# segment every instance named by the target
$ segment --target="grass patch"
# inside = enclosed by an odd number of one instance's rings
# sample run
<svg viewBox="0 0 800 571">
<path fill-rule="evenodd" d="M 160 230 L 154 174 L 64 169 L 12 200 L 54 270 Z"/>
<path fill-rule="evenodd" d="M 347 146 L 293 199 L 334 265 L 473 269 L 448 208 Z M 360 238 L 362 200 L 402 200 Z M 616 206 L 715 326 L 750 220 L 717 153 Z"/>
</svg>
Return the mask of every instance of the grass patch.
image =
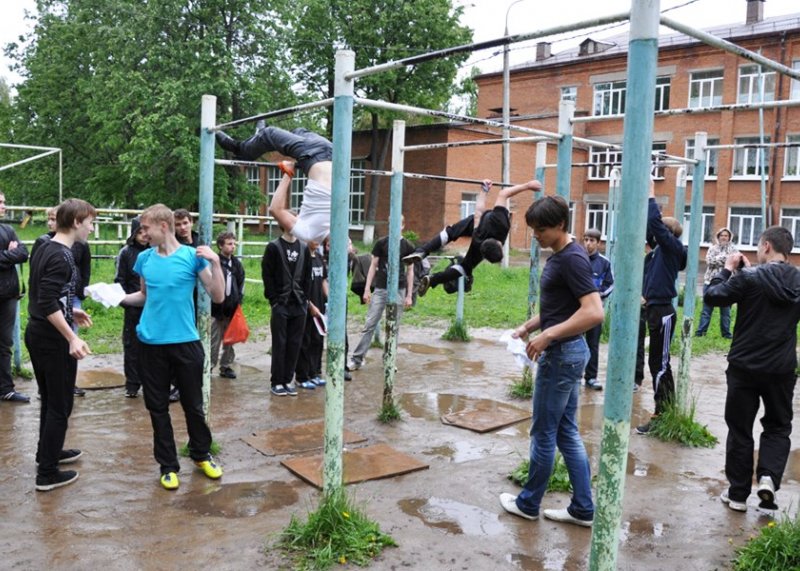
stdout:
<svg viewBox="0 0 800 571">
<path fill-rule="evenodd" d="M 532 398 L 533 394 L 533 375 L 530 367 L 525 367 L 521 379 L 515 381 L 510 385 L 508 394 L 512 398 L 522 400 L 528 400 Z"/>
<path fill-rule="evenodd" d="M 33 380 L 33 371 L 23 366 L 19 367 L 12 365 L 12 377 L 24 379 L 29 380 Z"/>
<path fill-rule="evenodd" d="M 302 522 L 293 515 L 288 526 L 281 534 L 278 545 L 292 557 L 296 569 L 307 570 L 327 569 L 336 563 L 342 564 L 351 563 L 361 566 L 366 566 L 370 560 L 380 554 L 385 547 L 398 546 L 392 537 L 381 532 L 377 523 L 370 521 L 363 510 L 349 499 L 343 488 L 322 497 L 319 507 L 315 512 L 309 513 L 307 522 Z"/>
<path fill-rule="evenodd" d="M 701 447 L 710 448 L 718 444 L 718 439 L 708 429 L 706 425 L 699 424 L 695 419 L 696 404 L 694 400 L 688 412 L 683 411 L 675 403 L 670 403 L 660 415 L 651 419 L 651 427 L 648 434 L 667 442 L 677 442 L 690 447 Z"/>
<path fill-rule="evenodd" d="M 560 492 L 571 493 L 572 490 L 566 465 L 561 454 L 557 451 L 556 453 L 553 472 L 548 483 L 547 492 Z M 530 465 L 530 459 L 525 459 L 506 477 L 522 487 L 528 480 Z"/>
<path fill-rule="evenodd" d="M 209 452 L 210 454 L 215 456 L 219 454 L 222 448 L 220 444 L 216 440 L 212 440 Z M 180 446 L 178 452 L 181 457 L 189 457 L 189 453 L 188 442 Z"/>
<path fill-rule="evenodd" d="M 759 535 L 751 539 L 742 547 L 737 550 L 737 555 L 733 562 L 735 571 L 797 571 L 800 567 L 800 517 L 793 518 L 785 517 L 779 522 L 772 521 L 762 528 Z"/>
<path fill-rule="evenodd" d="M 442 340 L 451 341 L 467 342 L 471 339 L 468 331 L 468 327 L 465 321 L 454 320 L 442 336 Z"/>
<path fill-rule="evenodd" d="M 385 424 L 388 424 L 401 419 L 401 410 L 393 400 L 390 403 L 384 402 L 377 417 L 378 421 Z"/>
</svg>

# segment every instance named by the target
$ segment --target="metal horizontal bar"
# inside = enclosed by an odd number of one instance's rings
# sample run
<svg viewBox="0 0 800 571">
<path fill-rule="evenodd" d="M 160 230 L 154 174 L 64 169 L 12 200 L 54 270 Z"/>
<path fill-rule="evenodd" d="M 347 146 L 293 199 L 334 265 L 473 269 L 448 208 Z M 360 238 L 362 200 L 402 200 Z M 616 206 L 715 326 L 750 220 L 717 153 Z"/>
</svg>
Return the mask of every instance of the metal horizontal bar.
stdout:
<svg viewBox="0 0 800 571">
<path fill-rule="evenodd" d="M 0 167 L 0 171 L 6 170 L 20 165 L 40 159 L 53 154 L 61 152 L 61 149 L 54 149 L 49 151 L 41 153 L 37 155 L 20 160 Z"/>
<path fill-rule="evenodd" d="M 28 145 L 18 144 L 4 143 L 0 143 L 0 148 L 12 148 L 27 149 L 45 151 L 60 151 L 60 148 Z"/>
<path fill-rule="evenodd" d="M 599 141 L 594 140 L 585 138 L 577 137 L 573 137 L 573 142 L 580 144 L 588 145 L 592 147 L 597 147 L 618 150 L 622 150 L 621 144 L 616 144 Z"/>
<path fill-rule="evenodd" d="M 710 107 L 688 108 L 672 109 L 653 112 L 656 117 L 725 111 L 753 110 L 800 106 L 800 100 L 782 100 L 778 101 L 773 101 L 744 104 L 729 104 Z M 580 123 L 597 122 L 607 120 L 620 120 L 624 117 L 621 115 L 616 115 L 612 116 L 583 116 L 573 118 L 573 123 Z"/>
<path fill-rule="evenodd" d="M 267 119 L 287 115 L 306 110 L 322 107 L 327 107 L 332 105 L 334 100 L 333 98 L 326 99 L 298 105 L 278 110 L 260 114 L 240 119 L 217 125 L 211 130 L 216 131 L 226 128 L 254 122 L 263 119 Z"/>
<path fill-rule="evenodd" d="M 271 162 L 257 161 L 253 161 L 222 159 L 215 159 L 215 164 L 226 166 L 277 166 L 278 163 Z"/>
<path fill-rule="evenodd" d="M 483 179 L 475 179 L 454 177 L 443 175 L 439 175 L 416 173 L 402 172 L 404 178 L 435 180 L 440 180 L 445 181 L 479 185 L 483 183 Z M 393 177 L 394 172 L 390 171 L 373 170 L 369 169 L 351 169 L 351 172 L 355 172 L 369 175 Z M 494 186 L 505 187 L 515 186 L 513 183 L 492 182 Z"/>
<path fill-rule="evenodd" d="M 785 142 L 787 143 L 774 143 L 732 144 L 712 145 L 708 145 L 704 148 L 707 150 L 722 150 L 729 149 L 752 148 L 771 148 L 794 147 L 800 147 L 800 142 L 791 143 Z"/>
<path fill-rule="evenodd" d="M 527 33 L 504 36 L 500 38 L 452 47 L 388 62 L 374 66 L 353 71 L 345 75 L 345 80 L 351 80 L 395 69 L 457 54 L 476 51 L 564 33 L 582 29 L 605 25 L 629 19 L 630 11 L 626 12 L 545 29 Z"/>
<path fill-rule="evenodd" d="M 473 146 L 501 144 L 506 141 L 503 139 L 500 138 L 496 139 L 486 139 L 470 141 L 463 141 L 440 143 L 406 146 L 401 149 L 404 151 L 430 150 L 442 148 L 453 148 Z M 539 136 L 533 136 L 531 137 L 516 137 L 507 139 L 509 143 L 530 142 L 539 142 L 548 140 L 548 138 Z"/>
<path fill-rule="evenodd" d="M 498 128 L 502 128 L 507 125 L 500 122 L 455 114 L 447 112 L 428 109 L 382 101 L 359 98 L 354 98 L 355 103 L 363 106 L 395 111 L 412 114 L 434 117 L 443 118 L 455 121 L 484 125 Z M 510 129 L 532 135 L 538 135 L 548 139 L 557 140 L 561 140 L 561 135 L 546 131 L 510 124 L 506 126 Z"/>
<path fill-rule="evenodd" d="M 662 15 L 660 19 L 661 24 L 681 33 L 699 40 L 709 45 L 739 56 L 759 64 L 762 66 L 800 81 L 800 70 L 791 68 L 728 41 L 703 31 L 688 26 L 670 18 Z"/>
</svg>

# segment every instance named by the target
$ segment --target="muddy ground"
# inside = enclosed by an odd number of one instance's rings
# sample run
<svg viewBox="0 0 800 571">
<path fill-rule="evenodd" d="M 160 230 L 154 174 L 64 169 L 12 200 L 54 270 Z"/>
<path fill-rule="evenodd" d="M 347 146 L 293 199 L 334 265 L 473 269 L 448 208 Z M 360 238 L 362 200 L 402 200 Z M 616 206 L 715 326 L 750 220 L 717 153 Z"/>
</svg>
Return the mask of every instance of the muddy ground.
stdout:
<svg viewBox="0 0 800 571">
<path fill-rule="evenodd" d="M 302 517 L 315 505 L 320 493 L 279 465 L 282 458 L 263 455 L 240 439 L 252 433 L 323 418 L 324 391 L 302 391 L 298 398 L 270 396 L 268 383 L 269 361 L 264 340 L 240 349 L 238 380 L 212 379 L 212 429 L 223 450 L 219 456 L 226 473 L 219 483 L 208 480 L 183 458 L 180 489 L 172 493 L 161 489 L 151 448 L 152 434 L 143 399 L 124 399 L 122 388 L 91 391 L 75 405 L 66 446 L 84 449 L 84 457 L 75 465 L 82 475 L 76 484 L 46 494 L 34 491 L 34 458 L 39 405 L 0 404 L 0 483 L 2 487 L 0 548 L 2 569 L 176 569 L 193 567 L 218 570 L 287 568 L 287 561 L 268 546 L 294 513 Z M 472 330 L 473 340 L 465 344 L 440 341 L 440 330 L 405 328 L 401 338 L 397 389 L 403 409 L 403 421 L 386 427 L 375 420 L 383 388 L 380 351 L 372 348 L 366 365 L 346 387 L 346 428 L 369 438 L 365 444 L 386 443 L 431 465 L 428 470 L 348 487 L 400 546 L 386 550 L 369 568 L 380 570 L 586 569 L 591 531 L 544 520 L 529 522 L 502 512 L 497 495 L 517 489 L 505 477 L 528 453 L 527 421 L 493 433 L 479 434 L 440 423 L 440 415 L 470 404 L 465 397 L 515 403 L 526 409 L 530 403 L 510 400 L 506 390 L 520 372 L 503 347 L 495 343 L 498 330 Z M 735 549 L 769 521 L 752 495 L 746 515 L 728 510 L 718 499 L 724 487 L 724 444 L 698 451 L 632 434 L 631 438 L 618 561 L 620 570 L 656 569 L 707 570 L 729 568 Z M 724 441 L 724 355 L 696 358 L 693 370 L 698 418 Z M 597 465 L 604 393 L 583 390 L 579 422 L 595 469 Z M 794 515 L 800 502 L 800 431 L 794 430 L 791 459 L 777 501 Z M 646 420 L 653 405 L 651 388 L 634 395 L 632 425 Z M 83 370 L 120 367 L 120 356 L 91 357 L 80 364 Z M 546 495 L 543 507 L 564 507 L 569 500 L 565 494 Z M 177 407 L 172 408 L 178 442 L 186 441 L 184 423 Z M 17 388 L 34 395 L 36 384 L 20 381 Z"/>
</svg>

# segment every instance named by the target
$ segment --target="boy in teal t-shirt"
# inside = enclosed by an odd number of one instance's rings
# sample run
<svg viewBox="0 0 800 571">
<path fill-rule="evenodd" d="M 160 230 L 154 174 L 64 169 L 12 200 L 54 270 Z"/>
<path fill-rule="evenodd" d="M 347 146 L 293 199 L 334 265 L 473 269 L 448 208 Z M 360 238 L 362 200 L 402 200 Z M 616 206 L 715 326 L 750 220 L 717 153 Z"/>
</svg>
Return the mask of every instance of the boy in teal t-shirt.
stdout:
<svg viewBox="0 0 800 571">
<path fill-rule="evenodd" d="M 144 306 L 143 313 L 136 331 L 141 344 L 140 357 L 140 372 L 146 407 L 150 414 L 154 432 L 154 456 L 160 466 L 162 487 L 172 490 L 179 486 L 177 474 L 180 468 L 169 411 L 170 384 L 173 380 L 180 393 L 180 402 L 185 414 L 189 439 L 189 455 L 207 477 L 214 479 L 222 477 L 222 470 L 209 453 L 212 437 L 203 412 L 202 380 L 204 353 L 195 324 L 194 289 L 198 278 L 215 303 L 224 300 L 224 279 L 218 255 L 207 246 L 198 246 L 196 250 L 180 244 L 174 236 L 174 215 L 168 207 L 158 204 L 147 208 L 141 215 L 141 227 L 148 237 L 151 248 L 141 253 L 133 269 L 141 276 L 141 291 L 126 295 L 122 303 L 127 306 Z"/>
</svg>

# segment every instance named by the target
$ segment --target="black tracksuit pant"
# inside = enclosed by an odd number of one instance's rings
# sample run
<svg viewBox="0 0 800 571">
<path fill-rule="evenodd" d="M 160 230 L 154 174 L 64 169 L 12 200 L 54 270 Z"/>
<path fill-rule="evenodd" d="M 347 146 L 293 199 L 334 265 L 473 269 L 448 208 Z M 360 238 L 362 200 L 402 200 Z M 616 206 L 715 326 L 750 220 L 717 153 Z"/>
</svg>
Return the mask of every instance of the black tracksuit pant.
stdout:
<svg viewBox="0 0 800 571">
<path fill-rule="evenodd" d="M 300 352 L 295 369 L 296 378 L 298 382 L 306 381 L 321 376 L 321 364 L 324 339 L 317 329 L 312 316 L 308 313 Z"/>
<path fill-rule="evenodd" d="M 137 393 L 141 386 L 141 381 L 139 375 L 139 351 L 140 342 L 136 333 L 136 327 L 140 320 L 142 312 L 142 308 L 136 307 L 125 307 L 123 331 L 122 335 L 124 372 L 126 382 L 125 384 L 126 392 L 133 393 Z"/>
<path fill-rule="evenodd" d="M 676 313 L 672 304 L 648 306 L 642 310 L 644 319 L 640 319 L 640 325 L 637 352 L 637 359 L 635 377 L 635 382 L 640 385 L 644 377 L 644 357 L 645 323 L 650 336 L 650 342 L 648 358 L 648 365 L 653 381 L 653 387 L 655 395 L 655 414 L 661 413 L 667 403 L 673 399 L 675 394 L 675 388 L 670 359 L 670 346 L 676 326 Z"/>
<path fill-rule="evenodd" d="M 291 383 L 295 373 L 295 369 L 302 344 L 306 321 L 307 310 L 305 305 L 290 304 L 286 305 L 276 304 L 272 307 L 270 326 L 272 339 L 271 387 Z"/>
</svg>

